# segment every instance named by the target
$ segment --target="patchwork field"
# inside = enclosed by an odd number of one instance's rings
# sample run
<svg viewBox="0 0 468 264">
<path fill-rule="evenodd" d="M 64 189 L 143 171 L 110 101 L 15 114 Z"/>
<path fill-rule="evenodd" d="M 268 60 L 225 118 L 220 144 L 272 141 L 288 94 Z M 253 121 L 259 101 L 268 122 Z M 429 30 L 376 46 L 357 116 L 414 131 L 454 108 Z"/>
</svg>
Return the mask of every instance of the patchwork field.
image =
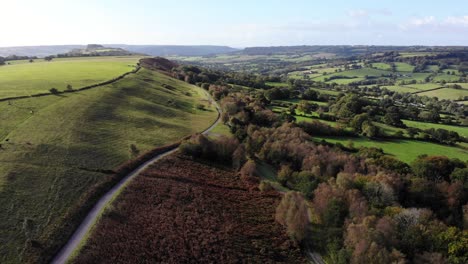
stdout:
<svg viewBox="0 0 468 264">
<path fill-rule="evenodd" d="M 425 130 L 428 129 L 432 128 L 437 129 L 439 128 L 457 132 L 460 136 L 468 137 L 468 127 L 439 124 L 421 122 L 408 120 L 403 120 L 403 123 L 408 126 L 417 128 Z"/>
<path fill-rule="evenodd" d="M 21 61 L 13 62 L 9 65 L 0 66 L 0 98 L 30 95 L 41 93 L 47 93 L 51 88 L 55 88 L 60 91 L 66 90 L 69 84 L 74 88 L 78 88 L 112 79 L 124 73 L 132 71 L 140 57 L 90 57 L 88 58 L 77 58 L 55 59 L 49 62 L 42 60 L 35 60 L 32 64 L 28 61 Z"/>
<path fill-rule="evenodd" d="M 340 143 L 346 146 L 351 142 L 356 147 L 370 147 L 381 148 L 386 153 L 392 155 L 405 162 L 409 163 L 416 159 L 420 155 L 424 154 L 431 155 L 442 155 L 451 158 L 457 158 L 464 161 L 468 159 L 468 150 L 461 148 L 427 142 L 412 140 L 373 140 L 363 137 L 357 138 L 335 137 L 314 137 L 317 141 L 324 140 L 331 143 Z"/>
<path fill-rule="evenodd" d="M 283 227 L 275 222 L 274 215 L 281 196 L 274 191 L 262 192 L 257 189 L 255 184 L 244 182 L 234 171 L 195 162 L 183 156 L 172 155 L 156 163 L 141 175 L 133 180 L 104 214 L 80 253 L 73 263 L 143 263 L 149 261 L 159 263 L 235 263 L 239 262 L 260 263 L 306 263 L 299 249 L 290 241 Z"/>
<path fill-rule="evenodd" d="M 86 203 L 88 195 L 111 179 L 113 170 L 122 163 L 149 149 L 176 141 L 185 136 L 207 128 L 216 118 L 217 114 L 214 108 L 210 105 L 201 89 L 158 73 L 143 69 L 136 74 L 132 74 L 113 84 L 84 91 L 57 96 L 53 95 L 37 98 L 0 102 L 0 205 L 0 226 L 1 232 L 0 263 L 46 262 L 65 240 L 77 223 L 69 219 Z M 197 110 L 196 105 L 202 103 L 208 110 Z"/>
<path fill-rule="evenodd" d="M 460 89 L 446 88 L 442 88 L 444 89 L 440 89 L 421 93 L 417 93 L 421 96 L 436 97 L 440 100 L 446 99 L 447 100 L 462 100 L 466 97 L 468 97 L 468 89 Z"/>
</svg>

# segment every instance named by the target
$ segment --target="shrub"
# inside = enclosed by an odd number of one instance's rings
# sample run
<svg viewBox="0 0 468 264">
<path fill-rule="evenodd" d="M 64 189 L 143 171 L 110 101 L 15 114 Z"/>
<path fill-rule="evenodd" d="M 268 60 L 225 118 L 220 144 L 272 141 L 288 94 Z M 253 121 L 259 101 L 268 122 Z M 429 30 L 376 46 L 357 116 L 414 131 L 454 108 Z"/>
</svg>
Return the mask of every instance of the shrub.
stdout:
<svg viewBox="0 0 468 264">
<path fill-rule="evenodd" d="M 191 156 L 195 158 L 201 158 L 206 159 L 212 161 L 217 161 L 225 163 L 232 163 L 232 156 L 239 144 L 238 140 L 222 136 L 216 139 L 209 139 L 201 133 L 197 135 L 193 136 L 189 139 L 182 142 L 179 148 L 183 154 Z"/>
<path fill-rule="evenodd" d="M 274 190 L 274 188 L 270 182 L 268 181 L 261 181 L 259 185 L 259 190 L 263 192 L 268 192 Z"/>
<path fill-rule="evenodd" d="M 56 88 L 52 88 L 48 91 L 51 92 L 53 94 L 57 94 L 59 92 Z"/>
<path fill-rule="evenodd" d="M 248 160 L 241 169 L 240 172 L 241 175 L 244 176 L 253 177 L 257 168 L 256 165 L 255 161 L 251 160 Z"/>
<path fill-rule="evenodd" d="M 205 107 L 205 105 L 203 104 L 197 104 L 196 107 L 197 109 L 202 110 L 206 110 Z"/>
</svg>

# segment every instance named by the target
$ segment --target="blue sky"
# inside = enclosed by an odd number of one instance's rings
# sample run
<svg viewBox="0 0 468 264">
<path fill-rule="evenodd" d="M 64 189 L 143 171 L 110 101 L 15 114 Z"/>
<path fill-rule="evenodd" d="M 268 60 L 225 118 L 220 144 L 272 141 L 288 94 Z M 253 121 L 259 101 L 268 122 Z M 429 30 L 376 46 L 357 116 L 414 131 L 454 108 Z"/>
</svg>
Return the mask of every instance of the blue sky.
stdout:
<svg viewBox="0 0 468 264">
<path fill-rule="evenodd" d="M 236 47 L 257 46 L 338 44 L 401 45 L 468 45 L 468 1 L 464 0 L 451 1 L 387 0 L 336 1 L 296 0 L 281 1 L 249 0 L 226 1 L 202 0 L 195 1 L 183 0 L 174 1 L 144 0 L 40 0 L 0 0 L 1 19 L 0 36 L 0 46 L 102 43 L 198 45 L 202 44 L 227 45 Z"/>
</svg>

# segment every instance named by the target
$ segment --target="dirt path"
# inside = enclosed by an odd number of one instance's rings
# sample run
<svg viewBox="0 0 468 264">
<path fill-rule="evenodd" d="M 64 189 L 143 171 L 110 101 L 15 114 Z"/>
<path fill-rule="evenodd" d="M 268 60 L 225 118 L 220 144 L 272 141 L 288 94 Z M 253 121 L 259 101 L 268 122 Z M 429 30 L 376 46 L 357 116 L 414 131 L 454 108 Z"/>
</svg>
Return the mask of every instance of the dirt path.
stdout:
<svg viewBox="0 0 468 264">
<path fill-rule="evenodd" d="M 124 188 L 126 184 L 154 163 L 178 150 L 176 146 L 175 148 L 156 156 L 150 160 L 144 163 L 132 172 L 126 176 L 115 186 L 102 197 L 99 200 L 91 210 L 69 240 L 54 258 L 51 263 L 58 264 L 66 263 L 72 255 L 80 246 L 95 223 L 105 208 L 114 197 L 117 194 Z M 205 91 L 206 94 L 210 101 L 214 103 L 218 114 L 216 121 L 208 128 L 201 133 L 206 134 L 218 125 L 221 119 L 221 110 L 217 102 L 213 100 L 209 94 Z"/>
</svg>

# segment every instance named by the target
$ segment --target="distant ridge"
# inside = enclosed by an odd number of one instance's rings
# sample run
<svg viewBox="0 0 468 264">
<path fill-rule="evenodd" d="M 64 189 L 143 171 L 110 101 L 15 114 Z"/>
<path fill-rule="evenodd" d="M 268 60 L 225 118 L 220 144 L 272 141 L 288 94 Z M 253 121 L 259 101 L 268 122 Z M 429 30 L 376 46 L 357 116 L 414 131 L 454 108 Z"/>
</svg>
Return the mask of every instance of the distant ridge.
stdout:
<svg viewBox="0 0 468 264">
<path fill-rule="evenodd" d="M 238 49 L 233 48 L 226 46 L 204 45 L 195 46 L 173 45 L 132 45 L 116 44 L 106 46 L 110 47 L 121 48 L 129 51 L 138 53 L 142 53 L 153 56 L 168 56 L 172 55 L 189 56 L 202 56 L 228 53 L 238 51 Z"/>
<path fill-rule="evenodd" d="M 87 47 L 84 45 L 52 45 L 50 46 L 29 46 L 7 47 L 0 47 L 0 56 L 5 57 L 12 55 L 23 56 L 33 56 L 42 57 L 59 54 L 60 53 L 66 53 L 74 49 L 81 49 Z"/>
<path fill-rule="evenodd" d="M 120 48 L 135 53 L 145 54 L 153 56 L 167 56 L 171 55 L 190 56 L 202 56 L 226 53 L 234 52 L 239 50 L 226 46 L 220 46 L 206 45 L 194 46 L 172 45 L 136 45 L 114 44 L 104 44 L 105 47 Z M 25 56 L 33 56 L 42 57 L 60 54 L 67 53 L 73 50 L 86 49 L 87 45 L 52 45 L 50 46 L 29 46 L 7 47 L 0 47 L 0 56 L 5 57 L 12 55 Z"/>
</svg>

